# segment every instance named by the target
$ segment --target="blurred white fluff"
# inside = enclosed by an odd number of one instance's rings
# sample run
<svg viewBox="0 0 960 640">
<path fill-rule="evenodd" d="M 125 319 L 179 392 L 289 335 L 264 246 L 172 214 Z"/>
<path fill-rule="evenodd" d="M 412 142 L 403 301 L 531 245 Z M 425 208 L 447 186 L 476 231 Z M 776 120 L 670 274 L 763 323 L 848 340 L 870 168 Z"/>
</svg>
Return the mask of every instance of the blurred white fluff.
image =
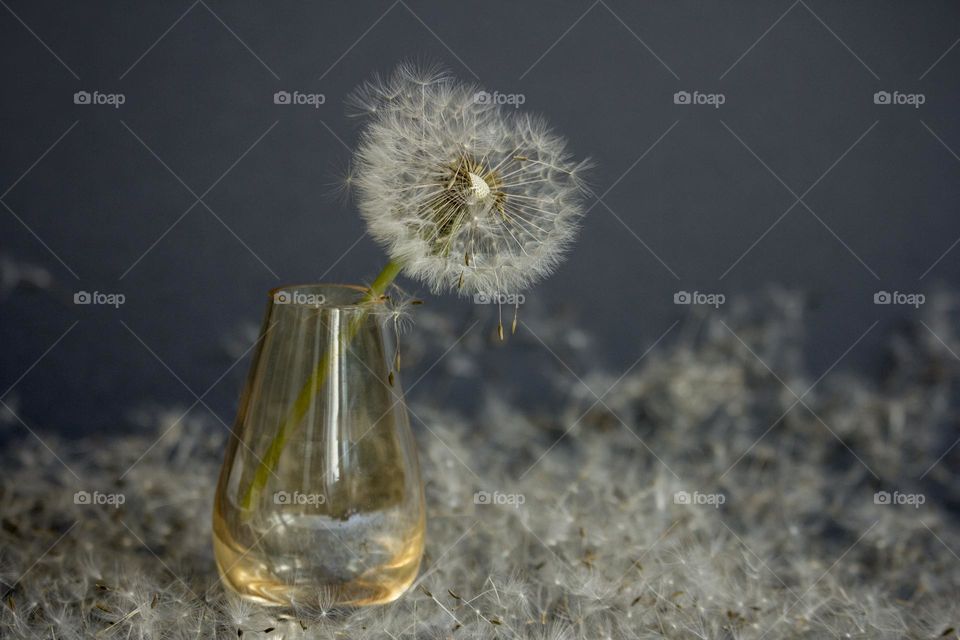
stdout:
<svg viewBox="0 0 960 640">
<path fill-rule="evenodd" d="M 437 410 L 435 380 L 450 378 L 439 365 L 410 395 L 426 487 L 428 510 L 427 551 L 417 586 L 389 606 L 336 611 L 322 598 L 283 613 L 243 603 L 222 592 L 210 545 L 210 507 L 226 429 L 204 410 L 143 410 L 138 433 L 70 441 L 39 431 L 45 445 L 14 424 L 22 439 L 2 448 L 0 462 L 0 637 L 15 639 L 288 639 L 414 640 L 422 638 L 552 640 L 847 638 L 878 640 L 956 638 L 960 623 L 960 537 L 958 525 L 960 446 L 954 448 L 960 363 L 922 325 L 897 337 L 886 379 L 831 373 L 804 399 L 821 420 L 799 406 L 776 423 L 792 403 L 778 380 L 711 314 L 657 347 L 574 427 L 570 427 L 597 399 L 569 393 L 577 379 L 545 376 L 556 401 L 539 413 L 524 396 L 511 393 L 515 378 L 495 375 L 499 357 L 517 363 L 518 349 L 504 355 L 468 335 L 454 349 L 476 365 L 463 384 L 472 396 L 483 379 L 485 411 L 459 411 L 452 400 Z M 721 317 L 785 381 L 805 378 L 797 363 L 805 345 L 790 328 L 800 310 L 801 297 L 781 293 L 740 307 L 734 300 Z M 413 331 L 404 360 L 414 379 L 455 342 L 464 325 L 417 312 L 436 331 Z M 562 357 L 586 381 L 606 390 L 622 373 L 594 362 L 595 350 L 568 349 Z M 958 344 L 956 309 L 933 297 L 920 316 L 948 346 Z M 528 330 L 555 348 L 570 319 L 530 313 Z M 118 508 L 73 503 L 74 491 L 122 492 L 127 500 Z M 878 488 L 925 494 L 923 507 L 874 504 Z M 557 368 L 552 354 L 530 337 L 531 371 Z M 680 491 L 725 494 L 720 506 L 676 502 Z M 524 495 L 524 504 L 477 504 L 477 491 Z"/>
<path fill-rule="evenodd" d="M 584 190 L 582 175 L 588 163 L 572 161 L 564 139 L 554 134 L 540 117 L 510 112 L 482 97 L 487 95 L 477 86 L 461 83 L 442 69 L 402 64 L 386 79 L 377 77 L 361 86 L 347 101 L 355 113 L 366 118 L 349 180 L 371 234 L 408 275 L 424 282 L 435 292 L 452 289 L 464 295 L 520 292 L 553 271 L 577 232 Z"/>
<path fill-rule="evenodd" d="M 0 254 L 0 302 L 18 288 L 25 286 L 40 289 L 46 289 L 52 286 L 53 278 L 47 269 L 20 261 L 14 259 L 7 255 Z"/>
</svg>

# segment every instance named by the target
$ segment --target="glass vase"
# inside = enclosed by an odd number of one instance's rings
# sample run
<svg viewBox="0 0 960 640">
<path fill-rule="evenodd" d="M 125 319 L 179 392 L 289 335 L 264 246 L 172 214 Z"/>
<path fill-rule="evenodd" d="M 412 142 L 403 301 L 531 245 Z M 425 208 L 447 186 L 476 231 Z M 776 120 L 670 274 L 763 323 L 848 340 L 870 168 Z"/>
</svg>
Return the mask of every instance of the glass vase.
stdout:
<svg viewBox="0 0 960 640">
<path fill-rule="evenodd" d="M 256 351 L 218 481 L 213 512 L 213 538 L 216 561 L 223 583 L 241 596 L 267 605 L 328 604 L 355 606 L 383 603 L 396 599 L 409 587 L 418 572 L 424 545 L 425 517 L 423 487 L 416 453 L 397 372 L 392 332 L 385 330 L 383 302 L 369 300 L 366 288 L 335 285 L 289 286 L 272 291 Z"/>
</svg>

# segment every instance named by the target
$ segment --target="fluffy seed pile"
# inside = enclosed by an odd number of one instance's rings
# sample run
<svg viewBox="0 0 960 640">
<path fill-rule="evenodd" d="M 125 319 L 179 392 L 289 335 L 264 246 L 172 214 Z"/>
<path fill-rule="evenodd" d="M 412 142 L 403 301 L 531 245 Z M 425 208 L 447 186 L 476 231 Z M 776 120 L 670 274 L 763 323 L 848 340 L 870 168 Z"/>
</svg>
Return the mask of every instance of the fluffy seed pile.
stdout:
<svg viewBox="0 0 960 640">
<path fill-rule="evenodd" d="M 439 69 L 402 65 L 387 79 L 376 78 L 359 88 L 348 102 L 356 114 L 365 118 L 350 180 L 356 191 L 358 205 L 372 235 L 409 276 L 424 282 L 435 292 L 452 289 L 463 294 L 518 293 L 553 271 L 576 234 L 584 187 L 580 177 L 587 164 L 572 161 L 562 138 L 552 133 L 544 121 L 528 114 L 509 113 L 478 87 L 465 84 Z"/>
<path fill-rule="evenodd" d="M 453 344 L 457 344 L 411 393 L 412 420 L 419 440 L 429 511 L 427 556 L 416 587 L 392 605 L 355 611 L 334 610 L 327 601 L 282 614 L 232 600 L 219 587 L 210 546 L 210 506 L 226 430 L 199 410 L 179 422 L 178 408 L 144 414 L 140 435 L 73 441 L 41 433 L 49 450 L 14 421 L 7 431 L 0 482 L 0 596 L 0 636 L 7 638 L 463 638 L 600 639 L 957 638 L 960 627 L 960 486 L 956 418 L 960 344 L 956 309 L 947 297 L 929 301 L 915 327 L 893 336 L 883 379 L 841 374 L 842 366 L 819 381 L 802 368 L 802 299 L 781 292 L 752 305 L 737 305 L 681 324 L 625 376 L 596 362 L 590 336 L 570 329 L 571 320 L 530 310 L 525 327 L 505 350 L 478 326 L 457 342 L 472 321 L 420 311 L 405 354 L 412 382 Z M 521 390 L 539 387 L 543 411 L 504 374 L 503 358 L 529 371 Z M 437 405 L 437 398 L 464 398 L 463 410 Z M 93 495 L 86 504 L 75 504 L 77 490 Z M 639 357 L 649 344 L 629 345 Z"/>
</svg>

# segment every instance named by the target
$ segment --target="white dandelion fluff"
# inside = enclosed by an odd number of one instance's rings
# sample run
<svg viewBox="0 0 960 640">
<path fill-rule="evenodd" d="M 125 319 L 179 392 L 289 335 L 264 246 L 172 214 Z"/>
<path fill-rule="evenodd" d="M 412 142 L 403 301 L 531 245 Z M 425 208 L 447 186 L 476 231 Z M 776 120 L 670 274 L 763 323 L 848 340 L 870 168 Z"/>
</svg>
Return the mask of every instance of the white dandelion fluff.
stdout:
<svg viewBox="0 0 960 640">
<path fill-rule="evenodd" d="M 267 608 L 233 598 L 219 583 L 210 545 L 208 513 L 223 443 L 207 437 L 218 425 L 211 415 L 199 415 L 176 437 L 159 413 L 139 431 L 77 440 L 23 430 L 0 454 L 0 638 L 83 640 L 330 638 L 360 640 L 427 638 L 546 640 L 738 638 L 867 638 L 881 640 L 955 638 L 960 618 L 960 536 L 955 523 L 960 490 L 953 451 L 942 459 L 943 477 L 927 485 L 916 481 L 954 438 L 960 365 L 919 321 L 935 329 L 949 346 L 960 340 L 953 298 L 931 297 L 918 318 L 893 336 L 894 356 L 883 382 L 856 372 L 824 379 L 810 406 L 817 415 L 848 439 L 842 443 L 811 414 L 784 419 L 735 465 L 736 460 L 792 403 L 775 376 L 758 374 L 756 362 L 736 336 L 764 336 L 764 360 L 788 381 L 803 376 L 804 297 L 778 292 L 729 304 L 721 316 L 691 317 L 672 342 L 625 374 L 606 410 L 623 418 L 613 430 L 589 419 L 544 456 L 569 422 L 587 409 L 562 378 L 544 378 L 544 397 L 559 399 L 540 409 L 513 395 L 514 376 L 485 376 L 503 361 L 476 332 L 461 342 L 475 369 L 460 381 L 484 381 L 503 407 L 491 414 L 464 403 L 438 408 L 435 388 L 413 401 L 415 414 L 431 427 L 417 431 L 429 504 L 428 565 L 418 587 L 388 606 L 331 610 L 330 594 L 322 592 L 290 609 Z M 447 316 L 429 307 L 418 312 L 427 328 L 409 337 L 423 370 L 446 350 L 459 333 Z M 87 487 L 123 490 L 127 502 L 110 512 L 74 502 L 73 470 Z M 877 486 L 931 491 L 920 510 L 874 504 Z M 573 350 L 564 356 L 586 381 L 612 379 L 620 373 L 595 361 L 595 354 Z M 724 509 L 673 504 L 674 492 L 683 487 L 726 493 Z M 527 496 L 522 506 L 474 504 L 476 490 L 496 487 Z M 527 322 L 538 336 L 559 335 L 571 321 L 559 314 L 531 314 Z M 700 400 L 668 389 L 699 388 L 729 396 L 710 415 L 701 415 Z M 544 371 L 554 362 L 552 354 L 537 348 L 523 369 Z M 186 457 L 166 441 L 185 438 L 193 442 Z M 847 445 L 879 474 L 879 480 L 859 465 Z M 912 428 L 900 432 L 890 425 L 901 415 Z M 133 464 L 134 469 L 119 486 L 116 477 Z"/>
<path fill-rule="evenodd" d="M 351 96 L 349 103 L 366 121 L 355 156 L 351 181 L 356 190 L 359 208 L 371 234 L 407 275 L 425 283 L 435 292 L 455 290 L 462 294 L 518 292 L 554 271 L 577 232 L 584 190 L 582 174 L 588 163 L 572 160 L 564 139 L 552 132 L 541 118 L 505 110 L 477 87 L 459 82 L 443 70 L 402 65 L 388 78 L 368 81 Z"/>
</svg>

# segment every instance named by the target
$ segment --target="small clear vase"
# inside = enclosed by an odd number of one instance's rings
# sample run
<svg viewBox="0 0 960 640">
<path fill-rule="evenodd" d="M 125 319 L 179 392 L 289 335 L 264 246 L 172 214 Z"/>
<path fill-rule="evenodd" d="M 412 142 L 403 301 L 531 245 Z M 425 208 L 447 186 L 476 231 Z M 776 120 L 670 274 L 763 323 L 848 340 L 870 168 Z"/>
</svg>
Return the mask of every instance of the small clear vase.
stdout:
<svg viewBox="0 0 960 640">
<path fill-rule="evenodd" d="M 368 301 L 366 289 L 337 285 L 288 286 L 272 291 L 258 345 L 218 481 L 213 514 L 213 543 L 222 583 L 244 598 L 270 605 L 292 606 L 322 603 L 352 606 L 386 603 L 397 598 L 410 586 L 418 572 L 424 545 L 425 519 L 423 485 L 399 379 L 393 368 L 395 355 L 392 332 L 385 330 L 382 303 Z"/>
</svg>

